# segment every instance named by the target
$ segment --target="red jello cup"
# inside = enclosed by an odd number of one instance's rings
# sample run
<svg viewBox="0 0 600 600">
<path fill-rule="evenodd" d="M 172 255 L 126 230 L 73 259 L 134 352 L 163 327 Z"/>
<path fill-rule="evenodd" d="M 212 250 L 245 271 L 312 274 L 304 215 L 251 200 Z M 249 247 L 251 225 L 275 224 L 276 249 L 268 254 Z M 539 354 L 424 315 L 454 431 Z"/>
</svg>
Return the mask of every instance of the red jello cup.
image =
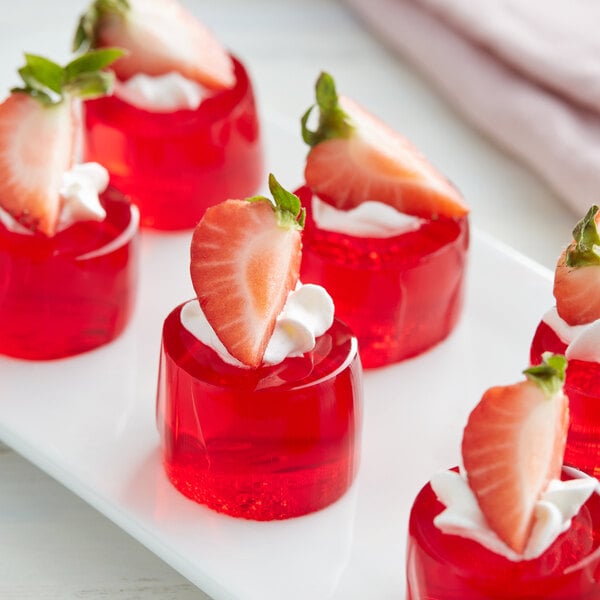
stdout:
<svg viewBox="0 0 600 600">
<path fill-rule="evenodd" d="M 577 468 L 595 477 L 600 479 L 600 364 L 575 359 L 571 359 L 568 364 L 564 392 L 569 399 L 570 420 L 564 462 Z"/>
<path fill-rule="evenodd" d="M 204 100 L 196 110 L 180 110 L 169 113 L 148 112 L 113 96 L 86 101 L 84 105 L 84 160 L 100 162 L 109 170 L 111 183 L 132 198 L 140 209 L 142 226 L 163 230 L 191 229 L 196 225 L 208 207 L 229 198 L 244 198 L 254 194 L 263 181 L 263 160 L 258 118 L 251 83 L 244 66 L 233 58 L 236 78 L 235 87 L 214 94 Z"/>
<path fill-rule="evenodd" d="M 535 331 L 530 350 L 530 364 L 534 365 L 541 364 L 542 360 L 542 354 L 548 351 L 554 354 L 566 354 L 567 345 L 546 322 L 540 321 Z"/>
<path fill-rule="evenodd" d="M 301 267 L 301 278 L 304 283 L 315 283 L 325 287 L 334 300 L 337 317 L 348 324 L 358 339 L 361 358 L 364 368 L 371 368 L 397 362 L 420 354 L 447 337 L 457 323 L 463 304 L 465 275 L 469 237 L 468 220 L 444 218 L 428 221 L 417 230 L 389 238 L 363 238 L 322 230 L 317 227 L 311 215 L 312 193 L 307 186 L 296 191 L 307 210 L 306 224 L 303 235 L 303 255 Z"/>
<path fill-rule="evenodd" d="M 227 364 L 210 348 L 198 340 L 180 324 L 181 304 L 164 322 L 157 401 L 157 419 L 166 474 L 177 489 L 192 500 L 231 516 L 257 520 L 287 519 L 322 509 L 340 498 L 353 482 L 358 466 L 362 408 L 362 371 L 355 338 L 344 324 L 336 320 L 328 331 L 317 339 L 315 348 L 301 357 L 287 358 L 278 365 L 247 369 Z"/>
<path fill-rule="evenodd" d="M 102 221 L 81 221 L 49 237 L 37 233 L 32 235 L 13 232 L 0 223 L 0 354 L 29 360 L 47 360 L 75 355 L 110 342 L 123 331 L 132 313 L 136 291 L 138 265 L 137 238 L 139 212 L 121 194 L 110 188 L 100 198 L 108 216 Z"/>
<path fill-rule="evenodd" d="M 569 530 L 560 535 L 540 557 L 530 560 L 514 562 L 485 548 L 476 542 L 459 536 L 442 533 L 432 521 L 444 508 L 428 483 L 420 492 L 415 501 L 410 516 L 407 552 L 407 600 L 594 600 L 600 598 L 600 496 L 595 492 L 573 519 Z M 577 476 L 577 472 L 563 467 L 562 479 L 571 479 Z"/>
</svg>

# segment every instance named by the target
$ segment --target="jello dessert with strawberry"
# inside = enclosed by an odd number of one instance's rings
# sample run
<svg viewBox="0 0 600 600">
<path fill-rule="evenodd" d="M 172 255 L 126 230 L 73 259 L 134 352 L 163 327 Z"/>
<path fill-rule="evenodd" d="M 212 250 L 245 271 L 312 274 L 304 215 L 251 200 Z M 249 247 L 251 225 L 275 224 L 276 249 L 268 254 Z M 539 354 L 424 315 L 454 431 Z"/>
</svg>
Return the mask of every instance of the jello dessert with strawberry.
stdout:
<svg viewBox="0 0 600 600">
<path fill-rule="evenodd" d="M 349 98 L 337 94 L 334 82 L 330 75 L 323 72 L 316 83 L 316 104 L 319 113 L 317 129 L 311 130 L 308 125 L 314 106 L 302 117 L 302 136 L 310 148 L 305 167 L 305 186 L 296 191 L 307 209 L 301 277 L 304 281 L 318 283 L 327 288 L 335 303 L 337 316 L 348 324 L 357 335 L 364 367 L 375 367 L 392 363 L 420 354 L 448 336 L 458 321 L 463 302 L 465 269 L 469 242 L 468 209 L 458 191 L 405 139 Z"/>
<path fill-rule="evenodd" d="M 594 204 L 573 230 L 573 240 L 561 254 L 556 265 L 553 290 L 556 305 L 546 312 L 536 330 L 531 344 L 531 359 L 533 363 L 539 362 L 542 352 L 549 351 L 565 353 L 569 361 L 565 390 L 569 397 L 571 408 L 571 420 L 565 456 L 565 462 L 595 476 L 600 476 L 600 234 L 598 230 L 600 210 Z"/>
<path fill-rule="evenodd" d="M 108 91 L 112 81 L 110 73 L 100 72 L 122 53 L 117 50 L 103 50 L 83 55 L 63 67 L 43 57 L 26 54 L 26 64 L 19 71 L 24 83 L 21 88 L 14 89 L 0 105 L 0 354 L 27 359 L 52 359 L 74 355 L 107 343 L 122 332 L 132 312 L 137 274 L 136 234 L 139 220 L 138 211 L 115 189 L 108 187 L 108 173 L 96 163 L 75 164 L 75 144 L 78 130 L 77 104 L 81 98 L 100 96 Z"/>
<path fill-rule="evenodd" d="M 75 49 L 113 46 L 123 48 L 128 52 L 112 66 L 118 78 L 114 95 L 85 103 L 84 120 L 84 158 L 107 165 L 112 183 L 129 195 L 140 208 L 142 226 L 165 230 L 193 229 L 207 207 L 229 198 L 245 197 L 256 192 L 263 178 L 263 160 L 258 118 L 251 81 L 242 63 L 227 52 L 209 30 L 175 0 L 95 0 L 81 19 L 74 40 Z"/>
<path fill-rule="evenodd" d="M 586 600 L 600 598 L 600 499 L 597 481 L 573 468 L 561 467 L 569 418 L 569 402 L 562 389 L 566 362 L 563 356 L 546 354 L 542 364 L 525 370 L 526 380 L 510 385 L 493 387 L 487 390 L 469 417 L 462 439 L 462 467 L 439 473 L 418 493 L 410 515 L 407 555 L 408 600 Z"/>
<path fill-rule="evenodd" d="M 233 516 L 259 520 L 286 519 L 319 510 L 340 498 L 351 485 L 358 467 L 362 404 L 362 374 L 356 339 L 346 325 L 334 318 L 334 305 L 328 293 L 318 285 L 302 285 L 299 280 L 304 212 L 297 197 L 283 189 L 271 175 L 269 185 L 274 201 L 259 196 L 244 200 L 228 200 L 208 209 L 192 234 L 190 275 L 197 298 L 175 308 L 164 322 L 158 390 L 157 418 L 166 473 L 173 484 L 186 496 L 213 509 Z"/>
</svg>

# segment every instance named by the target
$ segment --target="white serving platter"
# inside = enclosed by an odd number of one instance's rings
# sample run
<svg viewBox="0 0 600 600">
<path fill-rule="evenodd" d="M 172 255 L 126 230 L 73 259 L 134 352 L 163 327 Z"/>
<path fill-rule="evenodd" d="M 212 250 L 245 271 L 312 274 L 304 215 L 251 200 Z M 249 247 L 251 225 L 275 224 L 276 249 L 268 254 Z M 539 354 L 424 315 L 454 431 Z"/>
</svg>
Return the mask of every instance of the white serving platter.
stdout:
<svg viewBox="0 0 600 600">
<path fill-rule="evenodd" d="M 362 463 L 356 483 L 341 501 L 316 514 L 283 522 L 258 523 L 221 516 L 183 497 L 169 484 L 162 469 L 154 418 L 155 387 L 162 320 L 175 305 L 193 296 L 188 273 L 189 234 L 143 234 L 139 302 L 132 322 L 123 336 L 110 345 L 78 357 L 46 363 L 33 363 L 0 357 L 0 439 L 86 500 L 216 600 L 361 600 L 365 598 L 394 599 L 404 598 L 404 558 L 408 515 L 413 498 L 434 471 L 457 464 L 461 433 L 469 411 L 487 386 L 516 381 L 527 364 L 530 339 L 540 317 L 551 303 L 551 273 L 484 234 L 475 230 L 472 238 L 466 304 L 460 324 L 448 340 L 424 355 L 401 364 L 366 373 Z M 304 150 L 283 123 L 270 122 L 267 133 L 268 148 L 287 148 L 268 160 L 281 182 L 290 187 L 299 183 L 298 169 Z"/>
</svg>

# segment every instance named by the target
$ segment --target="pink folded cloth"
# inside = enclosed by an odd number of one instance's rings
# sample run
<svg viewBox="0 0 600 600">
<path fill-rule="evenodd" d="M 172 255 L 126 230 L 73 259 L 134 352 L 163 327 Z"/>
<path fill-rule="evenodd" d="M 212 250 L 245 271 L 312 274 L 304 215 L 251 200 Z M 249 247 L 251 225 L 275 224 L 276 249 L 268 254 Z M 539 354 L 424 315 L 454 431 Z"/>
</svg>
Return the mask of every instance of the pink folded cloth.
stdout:
<svg viewBox="0 0 600 600">
<path fill-rule="evenodd" d="M 423 72 L 467 119 L 507 150 L 524 161 L 542 178 L 580 215 L 592 205 L 600 201 L 600 4 L 594 0 L 417 0 L 346 0 L 375 32 Z"/>
</svg>

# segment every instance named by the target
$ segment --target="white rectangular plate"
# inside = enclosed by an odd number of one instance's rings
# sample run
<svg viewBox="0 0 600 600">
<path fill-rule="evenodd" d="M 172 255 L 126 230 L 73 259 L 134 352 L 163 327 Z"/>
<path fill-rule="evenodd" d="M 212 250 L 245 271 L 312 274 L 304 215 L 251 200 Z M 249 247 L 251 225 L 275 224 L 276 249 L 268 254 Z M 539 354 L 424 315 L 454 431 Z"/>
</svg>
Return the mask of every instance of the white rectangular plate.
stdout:
<svg viewBox="0 0 600 600">
<path fill-rule="evenodd" d="M 461 433 L 469 411 L 487 386 L 516 381 L 527 364 L 529 345 L 535 326 L 552 299 L 550 273 L 477 231 L 472 242 L 466 305 L 460 324 L 448 340 L 424 355 L 405 363 L 366 373 L 362 463 L 357 481 L 345 498 L 319 513 L 285 522 L 258 523 L 221 516 L 184 498 L 168 482 L 162 469 L 154 420 L 156 376 L 162 320 L 175 305 L 193 296 L 188 271 L 189 234 L 143 234 L 139 300 L 135 316 L 125 335 L 111 345 L 78 357 L 43 364 L 0 358 L 0 438 L 99 510 L 217 600 L 364 600 L 377 590 L 377 598 L 404 598 L 404 551 L 409 510 L 416 493 L 435 471 L 458 462 Z M 267 146 L 277 150 L 269 161 L 281 182 L 290 187 L 299 182 L 304 148 L 282 125 L 269 124 Z"/>
</svg>

